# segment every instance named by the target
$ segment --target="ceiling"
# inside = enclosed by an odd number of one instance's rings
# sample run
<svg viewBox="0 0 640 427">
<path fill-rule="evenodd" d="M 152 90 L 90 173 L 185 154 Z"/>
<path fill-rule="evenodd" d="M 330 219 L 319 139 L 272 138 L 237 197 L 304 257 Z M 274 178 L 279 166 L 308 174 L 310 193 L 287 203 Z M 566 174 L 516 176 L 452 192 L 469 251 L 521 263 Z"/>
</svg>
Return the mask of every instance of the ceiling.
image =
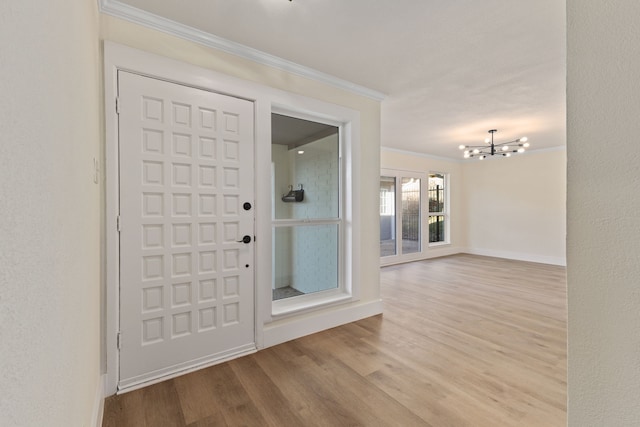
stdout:
<svg viewBox="0 0 640 427">
<path fill-rule="evenodd" d="M 324 124 L 273 113 L 271 114 L 271 130 L 272 144 L 286 145 L 290 149 L 298 147 L 333 134 L 338 134 L 338 128 L 334 126 Z"/>
<path fill-rule="evenodd" d="M 168 0 L 120 0 L 119 2 L 368 88 L 386 94 L 382 104 L 382 146 L 454 159 L 462 158 L 457 145 L 482 143 L 489 129 L 497 129 L 496 143 L 528 136 L 532 150 L 564 146 L 566 138 L 565 123 L 565 51 L 565 2 L 560 0 L 386 0 Z"/>
</svg>

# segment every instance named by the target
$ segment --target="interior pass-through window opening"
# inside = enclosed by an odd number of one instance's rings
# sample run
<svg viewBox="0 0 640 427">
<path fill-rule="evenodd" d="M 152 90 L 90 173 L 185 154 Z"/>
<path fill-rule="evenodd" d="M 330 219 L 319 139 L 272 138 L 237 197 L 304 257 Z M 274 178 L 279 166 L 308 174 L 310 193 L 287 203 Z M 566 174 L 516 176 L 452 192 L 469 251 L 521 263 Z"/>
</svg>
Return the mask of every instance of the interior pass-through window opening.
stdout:
<svg viewBox="0 0 640 427">
<path fill-rule="evenodd" d="M 341 199 L 341 176 L 339 127 L 274 113 L 272 117 L 272 183 L 272 237 L 272 300 L 276 301 L 339 289 L 341 285 L 340 263 L 342 234 Z"/>
</svg>

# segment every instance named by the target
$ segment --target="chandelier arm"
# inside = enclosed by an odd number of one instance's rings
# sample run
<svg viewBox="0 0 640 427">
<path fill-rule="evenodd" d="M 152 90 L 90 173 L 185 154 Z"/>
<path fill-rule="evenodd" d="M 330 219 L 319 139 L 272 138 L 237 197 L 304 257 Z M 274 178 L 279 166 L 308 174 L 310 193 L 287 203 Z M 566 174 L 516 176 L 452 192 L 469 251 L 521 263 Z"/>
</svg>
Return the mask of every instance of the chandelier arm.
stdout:
<svg viewBox="0 0 640 427">
<path fill-rule="evenodd" d="M 497 147 L 505 145 L 512 145 L 521 142 L 518 140 L 512 140 L 514 141 L 510 141 L 502 143 L 495 143 L 493 144 L 496 148 Z M 465 148 L 469 149 L 469 148 L 473 149 L 474 148 L 485 148 L 490 149 L 491 143 L 487 143 L 490 145 L 465 145 Z"/>
<path fill-rule="evenodd" d="M 508 145 L 512 145 L 516 143 L 519 143 L 519 140 L 514 140 L 512 141 L 506 142 L 498 144 L 494 144 L 496 147 L 501 146 Z"/>
</svg>

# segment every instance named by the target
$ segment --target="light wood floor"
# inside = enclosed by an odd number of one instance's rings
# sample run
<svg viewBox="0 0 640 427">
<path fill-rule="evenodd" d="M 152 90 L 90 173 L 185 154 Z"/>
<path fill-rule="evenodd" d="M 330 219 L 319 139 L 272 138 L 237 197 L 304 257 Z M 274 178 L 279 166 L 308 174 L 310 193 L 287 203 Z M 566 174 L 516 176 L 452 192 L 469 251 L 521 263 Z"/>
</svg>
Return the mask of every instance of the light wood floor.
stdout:
<svg viewBox="0 0 640 427">
<path fill-rule="evenodd" d="M 384 314 L 266 349 L 254 354 L 142 389 L 106 399 L 103 425 L 107 427 L 216 426 L 475 426 L 564 426 L 566 417 L 566 309 L 565 270 L 561 267 L 467 255 L 448 257 L 384 268 L 381 273 L 381 292 L 385 302 Z"/>
</svg>

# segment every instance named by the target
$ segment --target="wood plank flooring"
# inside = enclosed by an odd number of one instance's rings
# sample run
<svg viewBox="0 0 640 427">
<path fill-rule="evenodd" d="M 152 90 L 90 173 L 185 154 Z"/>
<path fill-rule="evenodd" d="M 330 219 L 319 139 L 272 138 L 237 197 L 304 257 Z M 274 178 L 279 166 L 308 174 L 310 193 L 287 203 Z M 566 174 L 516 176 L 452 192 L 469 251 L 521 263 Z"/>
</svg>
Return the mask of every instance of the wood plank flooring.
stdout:
<svg viewBox="0 0 640 427">
<path fill-rule="evenodd" d="M 381 272 L 381 293 L 385 303 L 384 314 L 272 347 L 251 355 L 118 396 L 109 397 L 105 402 L 104 427 L 221 426 L 431 426 L 435 427 L 566 426 L 566 292 L 565 269 L 561 267 L 469 255 L 457 255 L 385 268 Z"/>
</svg>

